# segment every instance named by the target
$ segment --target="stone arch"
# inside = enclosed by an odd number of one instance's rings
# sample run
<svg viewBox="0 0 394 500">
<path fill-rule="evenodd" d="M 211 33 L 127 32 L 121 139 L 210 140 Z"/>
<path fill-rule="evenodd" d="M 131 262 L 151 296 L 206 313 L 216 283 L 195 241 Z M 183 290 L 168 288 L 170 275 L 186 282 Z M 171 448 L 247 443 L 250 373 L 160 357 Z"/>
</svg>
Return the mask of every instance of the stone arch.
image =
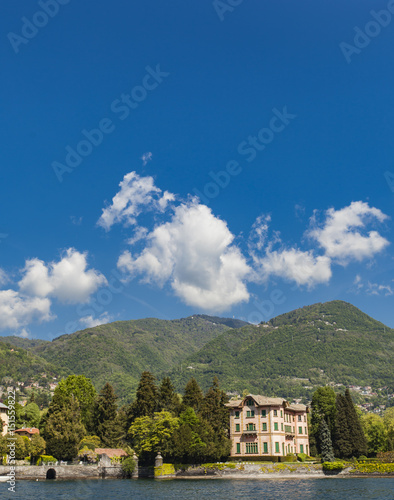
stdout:
<svg viewBox="0 0 394 500">
<path fill-rule="evenodd" d="M 52 468 L 51 468 L 47 470 L 46 475 L 46 479 L 56 479 L 56 470 Z"/>
</svg>

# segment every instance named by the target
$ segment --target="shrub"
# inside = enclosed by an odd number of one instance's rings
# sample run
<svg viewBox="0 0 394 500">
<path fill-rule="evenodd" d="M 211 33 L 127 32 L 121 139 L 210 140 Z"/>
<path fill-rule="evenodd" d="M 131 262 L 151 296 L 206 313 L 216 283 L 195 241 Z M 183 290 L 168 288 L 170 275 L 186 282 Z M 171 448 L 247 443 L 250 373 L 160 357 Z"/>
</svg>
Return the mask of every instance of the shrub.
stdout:
<svg viewBox="0 0 394 500">
<path fill-rule="evenodd" d="M 125 477 L 131 477 L 132 474 L 135 469 L 136 464 L 135 463 L 134 459 L 132 457 L 128 457 L 123 460 L 121 465 L 123 473 Z"/>
<path fill-rule="evenodd" d="M 89 463 L 93 463 L 97 461 L 98 455 L 92 450 L 87 447 L 89 446 L 85 446 L 85 447 L 78 451 L 78 458 Z"/>
<path fill-rule="evenodd" d="M 37 465 L 40 465 L 45 464 L 49 462 L 57 462 L 57 459 L 54 457 L 50 455 L 40 455 L 40 456 L 37 461 Z"/>
<path fill-rule="evenodd" d="M 286 462 L 295 462 L 297 461 L 297 457 L 293 454 L 288 454 L 288 456 L 287 454 L 285 458 L 284 456 Z"/>
<path fill-rule="evenodd" d="M 344 466 L 345 465 L 341 462 L 324 462 L 323 465 L 323 470 L 326 471 L 339 471 L 343 470 Z"/>
<path fill-rule="evenodd" d="M 301 453 L 297 454 L 297 460 L 301 462 L 305 462 L 307 458 L 310 458 L 304 453 Z"/>
</svg>

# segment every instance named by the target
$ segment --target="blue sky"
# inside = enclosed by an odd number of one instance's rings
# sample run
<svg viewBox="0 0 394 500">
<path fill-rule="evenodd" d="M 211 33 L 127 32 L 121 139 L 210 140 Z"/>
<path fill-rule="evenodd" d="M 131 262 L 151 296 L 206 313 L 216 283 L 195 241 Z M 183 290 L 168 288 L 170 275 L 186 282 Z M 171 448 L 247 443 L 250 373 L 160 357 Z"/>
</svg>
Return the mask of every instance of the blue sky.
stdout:
<svg viewBox="0 0 394 500">
<path fill-rule="evenodd" d="M 0 220 L 0 333 L 49 339 L 103 322 L 150 317 L 173 319 L 204 312 L 257 322 L 304 305 L 338 299 L 348 301 L 393 328 L 393 235 L 394 171 L 393 150 L 394 108 L 392 50 L 394 39 L 394 1 L 291 1 L 223 0 L 194 2 L 147 0 L 140 2 L 115 1 L 25 0 L 4 3 L 0 24 L 2 70 Z"/>
</svg>

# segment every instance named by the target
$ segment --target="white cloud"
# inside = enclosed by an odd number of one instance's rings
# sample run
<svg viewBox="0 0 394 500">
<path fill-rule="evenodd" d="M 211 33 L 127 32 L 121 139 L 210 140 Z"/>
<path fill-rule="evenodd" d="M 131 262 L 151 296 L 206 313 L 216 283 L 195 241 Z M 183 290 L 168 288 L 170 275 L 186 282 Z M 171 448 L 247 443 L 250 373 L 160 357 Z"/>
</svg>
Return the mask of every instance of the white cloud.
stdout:
<svg viewBox="0 0 394 500">
<path fill-rule="evenodd" d="M 92 328 L 99 325 L 106 324 L 111 322 L 113 318 L 112 317 L 108 312 L 104 312 L 97 318 L 95 318 L 91 315 L 80 318 L 79 321 L 85 328 Z"/>
<path fill-rule="evenodd" d="M 260 251 L 266 243 L 269 227 L 269 223 L 271 220 L 271 216 L 262 214 L 263 215 L 258 216 L 252 227 L 250 234 L 248 243 L 249 249 L 252 253 L 256 249 Z"/>
<path fill-rule="evenodd" d="M 89 301 L 91 295 L 101 286 L 106 284 L 107 282 L 104 276 L 94 269 L 87 270 L 87 254 L 79 252 L 73 248 L 69 248 L 59 262 L 53 262 L 47 265 L 42 261 L 38 259 L 32 259 L 26 262 L 25 268 L 23 270 L 23 277 L 19 283 L 19 286 L 22 293 L 39 297 L 45 297 L 52 296 L 65 303 L 83 303 Z"/>
<path fill-rule="evenodd" d="M 112 204 L 105 208 L 97 223 L 108 232 L 115 223 L 122 223 L 127 226 L 135 225 L 137 222 L 137 217 L 141 212 L 144 207 L 147 210 L 156 210 L 160 212 L 164 211 L 169 201 L 173 201 L 175 198 L 173 194 L 167 191 L 161 196 L 161 190 L 154 185 L 154 180 L 151 176 L 141 177 L 135 172 L 130 172 L 124 176 L 124 178 L 119 185 L 120 189 L 116 195 L 112 198 Z"/>
<path fill-rule="evenodd" d="M 389 285 L 384 285 L 376 283 L 372 283 L 368 281 L 367 287 L 366 289 L 366 293 L 370 295 L 381 295 L 390 296 L 394 294 L 393 288 Z"/>
<path fill-rule="evenodd" d="M 118 261 L 118 267 L 132 276 L 143 274 L 143 282 L 157 283 L 161 287 L 168 281 L 174 291 L 186 304 L 199 307 L 205 310 L 221 311 L 250 298 L 244 281 L 245 281 L 250 269 L 240 251 L 232 244 L 234 237 L 228 228 L 225 222 L 214 216 L 209 208 L 194 201 L 188 204 L 182 204 L 175 208 L 171 221 L 157 226 L 147 237 L 147 245 L 140 255 L 133 257 L 129 251 L 123 252 Z"/>
<path fill-rule="evenodd" d="M 50 312 L 51 301 L 48 298 L 32 297 L 21 294 L 19 292 L 9 289 L 9 290 L 0 290 L 0 329 L 18 329 L 29 324 L 34 320 L 41 322 L 53 319 L 53 317 Z"/>
<path fill-rule="evenodd" d="M 305 285 L 310 288 L 319 283 L 328 283 L 332 275 L 331 266 L 331 260 L 325 256 L 314 256 L 312 251 L 302 251 L 295 248 L 285 249 L 277 251 L 272 251 L 268 250 L 264 256 L 255 258 L 256 270 L 258 277 L 257 281 L 267 281 L 270 276 L 277 276 L 297 283 L 297 285 Z"/>
<path fill-rule="evenodd" d="M 362 234 L 361 230 L 364 230 L 367 223 L 376 220 L 382 223 L 389 217 L 376 208 L 370 207 L 366 202 L 357 201 L 344 208 L 336 211 L 332 207 L 326 211 L 326 219 L 322 227 L 318 227 L 314 217 L 312 221 L 313 228 L 306 233 L 313 239 L 316 240 L 321 248 L 325 250 L 325 255 L 340 264 L 345 265 L 352 260 L 361 261 L 366 258 L 371 258 L 385 248 L 390 243 L 376 231 L 371 231 L 366 234 Z"/>
<path fill-rule="evenodd" d="M 143 166 L 147 166 L 146 165 L 152 158 L 152 152 L 147 152 L 143 154 L 141 158 L 143 162 Z"/>
<path fill-rule="evenodd" d="M 0 267 L 0 286 L 1 286 L 5 285 L 8 281 L 8 276 L 6 272 L 2 269 Z"/>
<path fill-rule="evenodd" d="M 30 334 L 30 331 L 28 329 L 24 328 L 21 328 L 23 329 L 19 332 L 18 336 L 22 338 L 29 338 Z"/>
</svg>

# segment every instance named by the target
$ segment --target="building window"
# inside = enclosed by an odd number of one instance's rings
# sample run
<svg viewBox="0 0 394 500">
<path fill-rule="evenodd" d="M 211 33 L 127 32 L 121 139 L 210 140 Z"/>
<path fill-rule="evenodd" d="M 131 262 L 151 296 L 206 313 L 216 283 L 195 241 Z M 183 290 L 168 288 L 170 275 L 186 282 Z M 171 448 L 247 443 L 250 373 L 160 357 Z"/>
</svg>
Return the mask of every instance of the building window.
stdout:
<svg viewBox="0 0 394 500">
<path fill-rule="evenodd" d="M 279 442 L 275 442 L 275 452 L 278 453 L 280 452 L 279 447 Z"/>
<path fill-rule="evenodd" d="M 239 454 L 241 453 L 241 447 L 240 443 L 236 443 L 236 453 Z"/>
<path fill-rule="evenodd" d="M 302 434 L 302 428 L 303 427 L 299 426 L 298 431 L 299 434 Z"/>
<path fill-rule="evenodd" d="M 269 443 L 265 442 L 263 444 L 263 453 L 268 453 L 268 444 Z"/>
<path fill-rule="evenodd" d="M 262 424 L 262 429 L 263 431 L 267 431 L 267 424 L 268 423 L 264 422 Z"/>
<path fill-rule="evenodd" d="M 236 432 L 239 432 L 240 430 L 240 424 L 236 424 L 235 427 Z"/>
<path fill-rule="evenodd" d="M 290 425 L 285 425 L 285 432 L 290 433 L 292 433 L 292 429 Z"/>
<path fill-rule="evenodd" d="M 247 429 L 245 430 L 256 430 L 256 428 L 255 424 L 251 423 L 250 423 L 248 424 L 247 425 Z"/>
<path fill-rule="evenodd" d="M 256 443 L 246 443 L 246 454 L 257 454 L 258 452 L 258 444 Z"/>
<path fill-rule="evenodd" d="M 248 410 L 246 415 L 248 419 L 249 418 L 254 417 L 255 415 L 255 414 L 254 410 Z"/>
<path fill-rule="evenodd" d="M 274 410 L 274 412 L 273 412 L 275 417 L 276 417 L 278 412 L 276 411 L 278 410 Z"/>
<path fill-rule="evenodd" d="M 278 431 L 278 424 L 276 421 L 274 424 L 274 431 Z"/>
<path fill-rule="evenodd" d="M 248 399 L 246 402 L 246 405 L 249 406 L 254 406 L 254 401 L 252 399 Z"/>
<path fill-rule="evenodd" d="M 280 413 L 281 419 L 283 417 L 283 413 L 281 409 L 280 411 Z"/>
<path fill-rule="evenodd" d="M 264 408 L 261 412 L 261 416 L 264 417 L 266 417 L 266 411 Z"/>
<path fill-rule="evenodd" d="M 308 445 L 306 445 L 306 454 L 308 454 Z"/>
<path fill-rule="evenodd" d="M 302 420 L 302 416 L 300 415 L 298 415 L 298 421 L 301 422 Z"/>
<path fill-rule="evenodd" d="M 283 431 L 283 423 L 281 423 L 281 431 Z"/>
<path fill-rule="evenodd" d="M 235 411 L 235 418 L 239 418 L 239 411 Z"/>
<path fill-rule="evenodd" d="M 300 448 L 300 453 L 304 453 L 304 447 L 301 443 Z"/>
<path fill-rule="evenodd" d="M 304 432 L 306 436 L 307 432 L 307 427 L 304 428 L 305 432 Z"/>
</svg>

